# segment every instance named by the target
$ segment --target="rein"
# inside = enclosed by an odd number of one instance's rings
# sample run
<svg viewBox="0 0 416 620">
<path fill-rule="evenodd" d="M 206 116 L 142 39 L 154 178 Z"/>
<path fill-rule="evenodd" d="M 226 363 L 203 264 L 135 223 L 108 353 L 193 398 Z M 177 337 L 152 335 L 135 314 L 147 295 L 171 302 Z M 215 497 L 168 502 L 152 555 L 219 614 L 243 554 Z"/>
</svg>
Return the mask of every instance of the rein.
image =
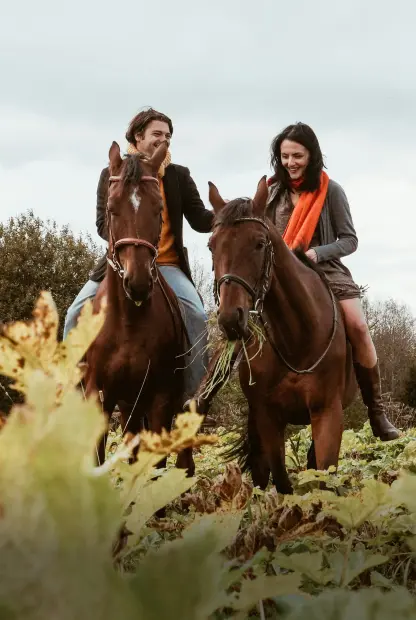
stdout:
<svg viewBox="0 0 416 620">
<path fill-rule="evenodd" d="M 158 249 L 149 242 L 138 237 L 131 237 L 125 238 L 115 241 L 111 228 L 111 224 L 109 224 L 109 231 L 112 243 L 112 258 L 107 256 L 107 261 L 115 272 L 123 279 L 124 271 L 118 259 L 117 250 L 121 247 L 133 245 L 137 247 L 141 246 L 149 249 L 153 257 L 151 268 L 151 274 L 154 271 L 158 254 Z M 159 182 L 157 178 L 152 176 L 143 175 L 139 181 L 154 182 L 159 186 Z M 122 181 L 124 177 L 120 176 L 109 176 L 109 182 L 114 181 Z M 156 275 L 153 279 L 155 283 L 158 278 L 157 268 L 156 270 Z M 108 216 L 108 205 L 107 207 L 107 218 Z"/>
<path fill-rule="evenodd" d="M 337 318 L 338 314 L 336 300 L 328 282 L 324 281 L 331 298 L 333 314 L 333 321 L 332 330 L 329 342 L 325 350 L 315 363 L 307 369 L 301 370 L 294 368 L 285 358 L 273 340 L 263 315 L 263 310 L 264 298 L 270 289 L 272 277 L 272 270 L 274 263 L 274 253 L 272 244 L 269 238 L 266 248 L 260 284 L 258 288 L 254 288 L 245 280 L 239 276 L 232 274 L 224 274 L 218 281 L 214 281 L 214 295 L 217 306 L 219 306 L 220 287 L 222 283 L 234 282 L 244 288 L 250 295 L 253 301 L 254 309 L 250 311 L 250 314 L 257 315 L 266 333 L 271 346 L 274 351 L 288 369 L 298 375 L 311 374 L 326 356 L 332 344 L 335 337 L 337 325 Z M 248 222 L 255 222 L 261 224 L 269 232 L 269 227 L 266 222 L 262 219 L 254 217 L 243 217 L 235 220 L 235 223 Z"/>
</svg>

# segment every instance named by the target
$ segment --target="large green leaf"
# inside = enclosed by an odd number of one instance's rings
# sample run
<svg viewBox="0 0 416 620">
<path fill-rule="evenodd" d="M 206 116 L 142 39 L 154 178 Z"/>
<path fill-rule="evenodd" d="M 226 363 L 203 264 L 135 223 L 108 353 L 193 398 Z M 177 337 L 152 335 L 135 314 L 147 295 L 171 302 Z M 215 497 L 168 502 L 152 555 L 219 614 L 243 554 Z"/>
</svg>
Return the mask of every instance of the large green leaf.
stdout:
<svg viewBox="0 0 416 620">
<path fill-rule="evenodd" d="M 228 546 L 232 544 L 237 534 L 240 523 L 243 515 L 243 511 L 234 511 L 236 512 L 219 513 L 215 513 L 197 516 L 194 521 L 183 533 L 183 539 L 189 541 L 194 540 L 198 541 L 206 532 L 215 532 L 215 547 L 211 550 L 219 553 Z"/>
<path fill-rule="evenodd" d="M 343 527 L 353 530 L 357 529 L 362 526 L 365 522 L 373 518 L 381 508 L 391 503 L 391 496 L 390 489 L 387 484 L 374 480 L 366 480 L 363 484 L 364 488 L 359 493 L 344 497 L 334 497 L 330 506 L 326 506 L 322 509 L 324 513 L 335 518 Z"/>
<path fill-rule="evenodd" d="M 405 472 L 402 473 L 398 480 L 392 484 L 392 497 L 396 503 L 405 505 L 412 513 L 416 513 L 416 475 Z"/>
<path fill-rule="evenodd" d="M 277 553 L 273 562 L 273 566 L 278 573 L 281 568 L 291 570 L 304 575 L 313 581 L 320 584 L 325 585 L 332 580 L 332 574 L 327 574 L 327 572 L 322 570 L 323 556 L 322 551 L 314 553 L 307 552 L 303 553 L 294 553 L 290 555 L 287 555 L 283 553 Z"/>
<path fill-rule="evenodd" d="M 221 586 L 224 571 L 226 570 L 220 549 L 232 540 L 234 533 L 229 521 L 224 527 L 227 531 L 225 537 L 220 522 L 208 516 L 200 519 L 183 538 L 163 545 L 158 551 L 149 552 L 138 567 L 136 575 L 130 579 L 131 591 L 135 594 L 140 617 L 149 620 L 178 620 L 205 620 L 217 609 L 223 606 L 227 600 L 225 593 Z"/>
<path fill-rule="evenodd" d="M 78 619 L 89 618 L 93 608 L 97 617 L 108 618 L 123 604 L 128 618 L 129 597 L 127 588 L 120 576 L 115 573 L 112 563 L 111 548 L 121 521 L 122 507 L 119 495 L 111 485 L 108 475 L 98 475 L 94 467 L 94 447 L 103 424 L 102 416 L 94 403 L 86 402 L 78 392 L 64 394 L 60 404 L 56 407 L 56 383 L 39 372 L 35 372 L 27 378 L 28 405 L 20 411 L 15 410 L 0 435 L 0 490 L 2 517 L 0 521 L 0 600 L 19 616 L 24 613 L 27 619 L 36 618 L 65 617 L 64 609 Z"/>
<path fill-rule="evenodd" d="M 133 534 L 129 538 L 129 547 L 135 545 L 140 537 L 142 529 L 145 524 L 157 511 L 165 506 L 190 488 L 196 482 L 196 478 L 187 477 L 184 469 L 173 468 L 165 472 L 157 479 L 150 482 L 146 482 L 140 489 L 137 488 L 136 498 L 126 522 L 126 527 Z M 144 476 L 140 479 L 144 480 Z"/>
<path fill-rule="evenodd" d="M 416 616 L 416 606 L 415 601 L 405 590 L 384 594 L 375 588 L 354 593 L 343 590 L 332 590 L 306 600 L 302 606 L 294 608 L 292 612 L 287 616 L 287 620 L 335 620 L 392 620 L 413 620 Z"/>
<path fill-rule="evenodd" d="M 244 579 L 241 585 L 241 589 L 239 593 L 229 597 L 226 605 L 236 610 L 248 611 L 261 600 L 268 599 L 272 599 L 276 597 L 298 593 L 301 583 L 301 576 L 297 574 L 271 576 L 263 575 L 253 579 Z"/>
<path fill-rule="evenodd" d="M 346 586 L 350 584 L 361 574 L 369 569 L 387 562 L 390 558 L 386 555 L 376 554 L 372 553 L 363 549 L 351 551 L 338 549 L 338 550 L 326 555 L 330 568 L 325 573 L 330 577 L 329 581 L 341 586 Z"/>
</svg>

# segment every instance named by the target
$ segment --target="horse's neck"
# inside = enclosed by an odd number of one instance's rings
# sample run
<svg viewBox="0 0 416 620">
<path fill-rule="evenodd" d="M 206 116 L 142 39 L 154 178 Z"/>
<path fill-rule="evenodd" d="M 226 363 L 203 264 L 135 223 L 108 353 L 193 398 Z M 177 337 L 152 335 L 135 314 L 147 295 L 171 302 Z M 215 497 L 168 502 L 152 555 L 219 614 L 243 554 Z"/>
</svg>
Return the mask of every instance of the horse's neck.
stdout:
<svg viewBox="0 0 416 620">
<path fill-rule="evenodd" d="M 265 298 L 264 309 L 276 344 L 287 352 L 294 352 L 300 348 L 309 349 L 320 339 L 322 330 L 318 330 L 318 326 L 326 322 L 323 317 L 323 311 L 331 300 L 323 290 L 325 286 L 319 275 L 306 265 L 299 261 L 288 248 L 277 231 L 273 231 L 271 236 L 275 257 L 275 263 L 270 290 Z"/>
</svg>

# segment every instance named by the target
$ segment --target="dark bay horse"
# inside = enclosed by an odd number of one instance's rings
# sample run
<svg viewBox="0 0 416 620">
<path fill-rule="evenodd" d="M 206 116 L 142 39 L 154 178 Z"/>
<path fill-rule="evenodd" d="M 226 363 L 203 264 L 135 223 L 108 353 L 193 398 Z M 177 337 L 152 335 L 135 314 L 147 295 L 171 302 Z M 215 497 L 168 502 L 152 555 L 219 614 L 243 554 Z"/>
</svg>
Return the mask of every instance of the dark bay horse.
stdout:
<svg viewBox="0 0 416 620">
<path fill-rule="evenodd" d="M 239 366 L 239 379 L 249 407 L 246 433 L 233 455 L 239 455 L 244 469 L 251 471 L 254 484 L 265 490 L 271 473 L 278 493 L 292 493 L 292 487 L 285 465 L 285 446 L 284 435 L 286 424 L 311 424 L 313 440 L 308 456 L 308 467 L 323 470 L 332 465 L 337 466 L 343 429 L 343 409 L 351 403 L 356 389 L 352 363 L 351 348 L 347 340 L 340 308 L 318 268 L 303 253 L 290 251 L 273 224 L 265 216 L 267 184 L 265 176 L 259 183 L 254 199 L 237 199 L 227 203 L 221 197 L 216 187 L 210 183 L 209 197 L 216 214 L 213 232 L 209 242 L 215 274 L 219 325 L 229 340 L 245 341 L 250 365 L 244 355 Z M 266 338 L 258 355 L 258 340 L 249 337 L 248 319 L 250 311 L 264 329 Z"/>
<path fill-rule="evenodd" d="M 146 418 L 149 430 L 160 433 L 163 428 L 170 430 L 173 416 L 181 410 L 183 401 L 183 374 L 179 357 L 183 355 L 186 345 L 184 325 L 176 296 L 163 278 L 156 264 L 162 221 L 162 200 L 157 173 L 167 153 L 167 144 L 163 142 L 149 159 L 134 154 L 121 159 L 119 145 L 114 141 L 109 151 L 110 171 L 107 211 L 107 223 L 109 244 L 107 272 L 94 300 L 94 311 L 98 311 L 103 298 L 107 299 L 105 322 L 100 332 L 86 354 L 87 369 L 85 379 L 87 397 L 102 392 L 103 410 L 109 419 L 117 403 L 120 410 L 123 433 L 138 434 Z M 178 455 L 177 466 L 187 469 L 190 476 L 195 472 L 190 448 Z M 98 461 L 104 463 L 106 434 L 98 447 Z"/>
</svg>

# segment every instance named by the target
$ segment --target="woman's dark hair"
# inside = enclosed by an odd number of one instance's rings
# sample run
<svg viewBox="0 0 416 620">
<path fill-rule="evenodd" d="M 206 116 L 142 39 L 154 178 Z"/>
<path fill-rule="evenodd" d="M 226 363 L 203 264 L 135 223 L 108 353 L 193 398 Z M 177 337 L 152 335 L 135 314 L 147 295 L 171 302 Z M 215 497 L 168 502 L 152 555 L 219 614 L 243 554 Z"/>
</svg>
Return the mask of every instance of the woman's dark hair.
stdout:
<svg viewBox="0 0 416 620">
<path fill-rule="evenodd" d="M 319 188 L 321 171 L 325 167 L 319 142 L 313 130 L 306 124 L 299 122 L 287 127 L 273 139 L 271 146 L 271 165 L 274 172 L 273 181 L 279 182 L 282 187 L 286 189 L 290 187 L 290 178 L 288 173 L 281 163 L 281 145 L 284 140 L 290 140 L 298 143 L 305 147 L 310 153 L 310 160 L 305 172 L 304 181 L 300 189 L 306 191 L 314 191 Z"/>
<path fill-rule="evenodd" d="M 146 128 L 152 121 L 156 120 L 164 122 L 168 124 L 171 135 L 173 134 L 173 125 L 171 119 L 162 113 L 157 111 L 152 108 L 149 108 L 140 112 L 131 120 L 125 136 L 128 142 L 134 145 L 136 144 L 135 135 L 138 133 L 143 134 Z"/>
</svg>

